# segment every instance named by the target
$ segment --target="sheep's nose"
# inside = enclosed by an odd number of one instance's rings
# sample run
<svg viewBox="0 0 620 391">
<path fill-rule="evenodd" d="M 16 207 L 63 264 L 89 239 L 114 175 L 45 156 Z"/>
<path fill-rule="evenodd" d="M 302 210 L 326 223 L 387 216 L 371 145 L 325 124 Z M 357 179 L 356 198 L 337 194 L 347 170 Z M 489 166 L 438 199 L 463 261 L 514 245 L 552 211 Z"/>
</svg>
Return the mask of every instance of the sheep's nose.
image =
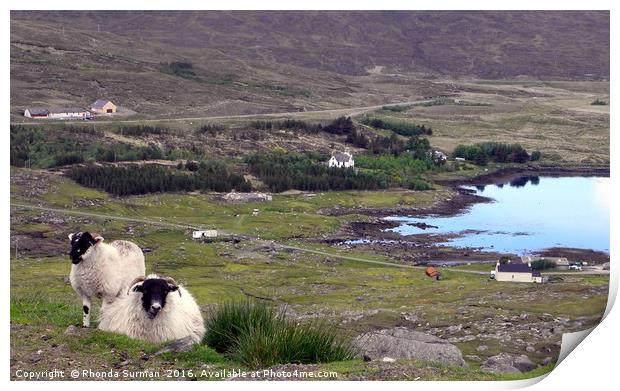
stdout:
<svg viewBox="0 0 620 391">
<path fill-rule="evenodd" d="M 151 311 L 155 313 L 158 313 L 161 309 L 161 305 L 159 303 L 155 303 L 151 305 Z"/>
</svg>

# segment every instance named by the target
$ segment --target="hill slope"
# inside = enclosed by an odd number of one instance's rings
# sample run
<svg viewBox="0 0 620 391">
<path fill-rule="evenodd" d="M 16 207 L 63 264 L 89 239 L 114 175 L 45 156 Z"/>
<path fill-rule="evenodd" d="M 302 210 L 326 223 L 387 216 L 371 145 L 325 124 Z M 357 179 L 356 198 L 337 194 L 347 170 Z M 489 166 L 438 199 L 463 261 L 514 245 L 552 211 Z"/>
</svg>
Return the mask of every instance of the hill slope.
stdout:
<svg viewBox="0 0 620 391">
<path fill-rule="evenodd" d="M 506 12 L 348 11 L 276 12 L 92 11 L 16 11 L 11 13 L 11 59 L 12 103 L 16 105 L 63 104 L 105 96 L 143 113 L 170 115 L 201 112 L 214 115 L 252 113 L 338 107 L 344 105 L 379 104 L 386 100 L 375 95 L 385 92 L 366 76 L 371 70 L 385 74 L 420 72 L 433 75 L 462 75 L 486 78 L 510 78 L 522 75 L 541 78 L 606 78 L 609 74 L 609 12 Z M 191 72 L 177 72 L 175 63 L 191 63 Z M 411 87 L 423 95 L 425 86 L 416 84 Z"/>
</svg>

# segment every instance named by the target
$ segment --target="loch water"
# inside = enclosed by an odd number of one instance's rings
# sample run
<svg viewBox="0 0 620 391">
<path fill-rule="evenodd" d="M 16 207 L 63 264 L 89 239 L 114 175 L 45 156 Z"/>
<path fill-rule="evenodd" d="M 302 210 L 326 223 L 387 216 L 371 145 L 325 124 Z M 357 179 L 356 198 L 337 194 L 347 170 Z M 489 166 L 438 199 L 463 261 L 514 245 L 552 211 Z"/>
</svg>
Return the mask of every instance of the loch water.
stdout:
<svg viewBox="0 0 620 391">
<path fill-rule="evenodd" d="M 508 183 L 469 187 L 479 195 L 490 198 L 493 202 L 475 204 L 456 216 L 446 217 L 431 216 L 426 218 L 416 218 L 404 216 L 393 216 L 385 218 L 402 223 L 392 230 L 403 235 L 428 234 L 458 234 L 455 238 L 443 243 L 454 247 L 468 247 L 491 251 L 509 252 L 519 254 L 526 254 L 552 247 L 566 247 L 598 250 L 609 253 L 610 202 L 609 197 L 610 178 L 602 177 L 545 177 L 529 176 L 515 179 Z M 434 226 L 425 229 L 419 228 L 420 223 Z"/>
</svg>

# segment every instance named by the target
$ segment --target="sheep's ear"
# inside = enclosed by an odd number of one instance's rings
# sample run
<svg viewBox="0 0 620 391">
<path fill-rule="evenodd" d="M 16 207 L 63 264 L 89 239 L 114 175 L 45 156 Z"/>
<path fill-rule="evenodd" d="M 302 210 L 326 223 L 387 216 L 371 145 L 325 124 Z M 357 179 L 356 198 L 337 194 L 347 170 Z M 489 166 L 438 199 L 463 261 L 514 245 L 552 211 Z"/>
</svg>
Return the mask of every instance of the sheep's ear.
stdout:
<svg viewBox="0 0 620 391">
<path fill-rule="evenodd" d="M 143 292 L 143 289 L 142 282 L 139 283 L 134 285 L 128 290 L 127 294 L 129 295 L 131 291 L 132 292 Z"/>
<path fill-rule="evenodd" d="M 134 279 L 129 286 L 127 293 L 129 295 L 131 291 L 136 292 L 142 292 L 143 290 L 142 284 L 143 284 L 145 277 L 141 276 Z"/>
<path fill-rule="evenodd" d="M 177 285 L 169 284 L 169 289 L 171 292 L 176 291 L 178 292 L 180 297 L 182 297 L 181 292 L 178 286 Z"/>
</svg>

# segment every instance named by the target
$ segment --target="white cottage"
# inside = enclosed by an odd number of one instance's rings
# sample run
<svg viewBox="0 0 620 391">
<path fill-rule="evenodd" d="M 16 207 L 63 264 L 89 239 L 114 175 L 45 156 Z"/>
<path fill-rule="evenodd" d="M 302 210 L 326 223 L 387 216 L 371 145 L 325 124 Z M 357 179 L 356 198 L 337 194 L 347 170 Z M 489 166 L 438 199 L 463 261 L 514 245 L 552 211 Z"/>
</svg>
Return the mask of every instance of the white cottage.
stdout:
<svg viewBox="0 0 620 391">
<path fill-rule="evenodd" d="M 354 167 L 354 160 L 352 154 L 345 152 L 338 152 L 333 154 L 328 162 L 328 167 L 339 167 L 337 168 L 343 167 L 345 168 Z"/>
<path fill-rule="evenodd" d="M 531 268 L 531 264 L 519 263 L 511 263 L 501 264 L 498 260 L 493 274 L 496 281 L 524 282 L 531 282 L 542 283 L 545 279 L 538 270 L 537 272 Z"/>
</svg>

